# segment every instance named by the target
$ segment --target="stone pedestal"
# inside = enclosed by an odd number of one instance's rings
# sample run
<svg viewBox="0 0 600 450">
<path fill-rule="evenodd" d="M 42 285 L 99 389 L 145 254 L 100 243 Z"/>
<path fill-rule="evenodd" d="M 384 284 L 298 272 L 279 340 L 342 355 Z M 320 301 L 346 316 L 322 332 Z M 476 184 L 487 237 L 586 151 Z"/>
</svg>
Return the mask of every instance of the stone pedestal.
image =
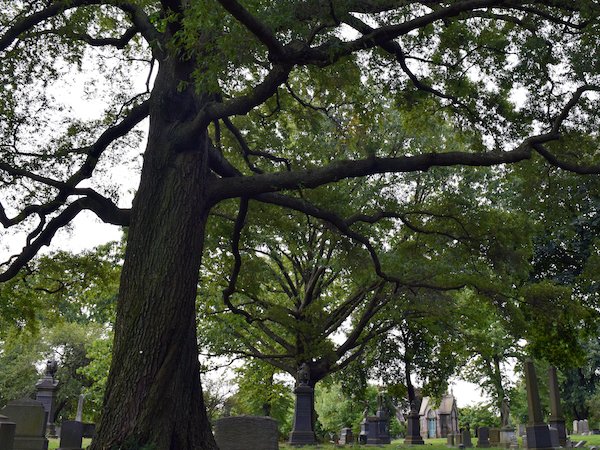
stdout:
<svg viewBox="0 0 600 450">
<path fill-rule="evenodd" d="M 341 429 L 339 443 L 340 445 L 353 444 L 354 442 L 354 437 L 352 431 L 352 429 L 347 427 Z"/>
<path fill-rule="evenodd" d="M 294 391 L 296 397 L 293 427 L 289 437 L 289 445 L 308 445 L 316 443 L 316 438 L 313 426 L 313 408 L 314 390 L 310 386 L 300 384 Z"/>
<path fill-rule="evenodd" d="M 515 428 L 511 427 L 504 427 L 499 430 L 499 446 L 505 448 L 510 448 L 513 441 L 516 437 L 516 432 Z"/>
<path fill-rule="evenodd" d="M 407 434 L 404 440 L 404 444 L 420 445 L 424 445 L 424 441 L 420 433 L 420 429 L 419 416 L 417 411 L 411 411 L 407 418 Z"/>
<path fill-rule="evenodd" d="M 549 428 L 546 424 L 537 424 L 533 425 L 528 425 L 527 428 L 526 439 L 527 437 L 527 449 L 533 449 L 554 450 L 555 447 L 553 447 Z"/>
<path fill-rule="evenodd" d="M 47 415 L 47 421 L 46 432 L 49 437 L 53 438 L 57 437 L 53 420 L 55 411 L 55 404 L 56 392 L 58 388 L 58 381 L 51 375 L 47 373 L 36 385 L 36 400 L 42 404 Z"/>
<path fill-rule="evenodd" d="M 4 407 L 0 412 L 16 424 L 14 442 L 14 450 L 48 450 L 48 441 L 45 437 L 45 432 L 47 419 L 47 415 L 41 403 L 37 401 L 28 399 L 24 399 L 11 402 Z"/>
<path fill-rule="evenodd" d="M 489 448 L 490 446 L 489 435 L 489 427 L 484 426 L 478 428 L 478 440 L 477 447 L 480 448 Z"/>
<path fill-rule="evenodd" d="M 10 421 L 7 416 L 0 415 L 0 450 L 13 450 L 14 446 L 14 441 L 16 425 L 15 423 Z"/>
</svg>

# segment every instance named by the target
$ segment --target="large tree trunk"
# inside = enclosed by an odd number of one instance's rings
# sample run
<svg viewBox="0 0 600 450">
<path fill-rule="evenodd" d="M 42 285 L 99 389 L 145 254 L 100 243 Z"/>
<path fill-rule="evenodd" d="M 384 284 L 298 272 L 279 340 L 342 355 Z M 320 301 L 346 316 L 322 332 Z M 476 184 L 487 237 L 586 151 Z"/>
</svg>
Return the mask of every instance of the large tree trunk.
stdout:
<svg viewBox="0 0 600 450">
<path fill-rule="evenodd" d="M 92 446 L 93 450 L 148 447 L 157 450 L 211 450 L 216 448 L 204 407 L 200 381 L 196 334 L 195 305 L 205 226 L 209 207 L 205 194 L 208 175 L 205 132 L 192 132 L 181 125 L 189 124 L 203 101 L 191 89 L 178 90 L 181 80 L 189 80 L 190 64 L 184 66 L 171 57 L 162 63 L 153 89 L 149 135 L 140 184 L 133 206 L 118 301 L 113 357 L 98 435 Z"/>
</svg>

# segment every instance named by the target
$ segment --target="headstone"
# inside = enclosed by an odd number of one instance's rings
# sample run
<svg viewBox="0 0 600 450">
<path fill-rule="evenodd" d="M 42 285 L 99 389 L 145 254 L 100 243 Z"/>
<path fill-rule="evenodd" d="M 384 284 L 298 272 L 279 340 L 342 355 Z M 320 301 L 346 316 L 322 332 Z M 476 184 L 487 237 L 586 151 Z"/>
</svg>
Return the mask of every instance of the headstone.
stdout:
<svg viewBox="0 0 600 450">
<path fill-rule="evenodd" d="M 578 434 L 583 435 L 585 434 L 584 427 L 584 422 L 583 420 L 579 420 L 578 423 Z"/>
<path fill-rule="evenodd" d="M 510 427 L 504 427 L 500 428 L 499 433 L 499 440 L 498 447 L 508 448 L 512 445 L 513 441 L 516 437 L 516 433 L 515 428 L 508 426 Z"/>
<path fill-rule="evenodd" d="M 458 447 L 463 444 L 462 438 L 463 439 L 462 433 L 455 433 L 454 436 L 454 441 L 456 446 Z"/>
<path fill-rule="evenodd" d="M 574 448 L 580 448 L 584 446 L 587 441 L 583 440 L 579 441 L 574 445 Z"/>
<path fill-rule="evenodd" d="M 478 440 L 477 447 L 480 448 L 488 448 L 490 447 L 490 443 L 489 439 L 490 431 L 489 427 L 485 426 L 483 426 L 478 428 Z"/>
<path fill-rule="evenodd" d="M 528 409 L 529 423 L 527 427 L 527 447 L 530 449 L 540 449 L 547 450 L 554 449 L 551 442 L 550 435 L 550 431 L 547 425 L 543 422 L 543 418 L 535 369 L 533 361 L 529 360 L 525 362 L 525 375 L 527 394 Z"/>
<path fill-rule="evenodd" d="M 558 448 L 558 446 L 565 447 L 567 437 L 565 420 L 562 411 L 560 400 L 560 395 L 556 367 L 550 366 L 548 370 L 550 403 L 551 415 L 549 421 L 549 426 L 556 429 L 558 440 L 558 445 L 552 445 Z"/>
<path fill-rule="evenodd" d="M 523 436 L 526 434 L 526 425 L 524 424 L 519 424 L 517 428 L 518 435 L 522 437 Z"/>
<path fill-rule="evenodd" d="M 498 447 L 500 442 L 500 428 L 490 428 L 489 433 L 490 446 L 493 447 Z"/>
<path fill-rule="evenodd" d="M 278 426 L 277 421 L 269 417 L 257 416 L 236 416 L 218 419 L 215 423 L 215 440 L 220 450 L 246 450 L 250 449 L 265 450 L 278 450 Z"/>
<path fill-rule="evenodd" d="M 375 416 L 367 417 L 367 420 L 370 422 L 369 425 L 367 437 L 367 444 L 391 444 L 391 438 L 389 432 L 389 420 L 387 410 L 385 406 L 385 394 L 381 391 L 377 397 L 378 407 Z"/>
<path fill-rule="evenodd" d="M 82 450 L 83 430 L 84 424 L 79 421 L 64 421 L 61 426 L 60 441 L 59 450 Z"/>
<path fill-rule="evenodd" d="M 572 433 L 575 434 L 579 434 L 579 428 L 578 424 L 579 424 L 578 420 L 573 420 L 573 429 Z"/>
<path fill-rule="evenodd" d="M 589 426 L 588 421 L 589 420 L 585 419 L 583 421 L 583 434 L 589 434 Z"/>
<path fill-rule="evenodd" d="M 25 399 L 9 402 L 0 412 L 16 424 L 15 431 L 14 446 L 14 450 L 48 450 L 48 441 L 45 437 L 45 433 L 47 420 L 47 415 L 41 403 L 35 400 Z"/>
<path fill-rule="evenodd" d="M 296 397 L 294 415 L 293 427 L 289 437 L 289 444 L 294 445 L 308 445 L 316 443 L 316 438 L 313 426 L 314 422 L 313 418 L 314 410 L 314 389 L 309 385 L 310 379 L 310 369 L 307 363 L 303 363 L 298 369 L 297 380 L 297 386 L 294 391 Z"/>
<path fill-rule="evenodd" d="M 347 428 L 342 428 L 340 435 L 339 444 L 344 445 L 349 444 L 353 444 L 354 442 L 354 437 L 351 428 L 345 427 Z"/>
<path fill-rule="evenodd" d="M 451 448 L 455 446 L 454 439 L 454 434 L 450 433 L 448 433 L 446 437 L 447 439 L 447 447 Z"/>
<path fill-rule="evenodd" d="M 515 450 L 519 448 L 518 439 L 516 435 L 517 434 L 513 435 L 509 448 L 511 449 L 509 450 Z"/>
<path fill-rule="evenodd" d="M 600 429 L 592 429 L 591 432 L 591 434 L 596 435 L 600 435 Z"/>
<path fill-rule="evenodd" d="M 556 448 L 561 447 L 559 440 L 559 435 L 558 431 L 555 427 L 549 426 L 551 444 L 553 448 Z"/>
<path fill-rule="evenodd" d="M 14 441 L 16 425 L 15 423 L 10 421 L 6 416 L 0 414 L 0 450 L 13 450 L 14 446 Z"/>
<path fill-rule="evenodd" d="M 58 368 L 57 362 L 54 360 L 47 360 L 44 377 L 36 383 L 36 400 L 42 404 L 47 415 L 47 422 L 46 431 L 49 437 L 56 438 L 55 425 L 53 421 L 55 411 L 55 400 L 59 382 L 54 377 Z"/>
<path fill-rule="evenodd" d="M 471 437 L 470 430 L 467 428 L 462 431 L 462 444 L 463 444 L 465 448 L 472 448 L 473 446 L 471 441 Z"/>
</svg>

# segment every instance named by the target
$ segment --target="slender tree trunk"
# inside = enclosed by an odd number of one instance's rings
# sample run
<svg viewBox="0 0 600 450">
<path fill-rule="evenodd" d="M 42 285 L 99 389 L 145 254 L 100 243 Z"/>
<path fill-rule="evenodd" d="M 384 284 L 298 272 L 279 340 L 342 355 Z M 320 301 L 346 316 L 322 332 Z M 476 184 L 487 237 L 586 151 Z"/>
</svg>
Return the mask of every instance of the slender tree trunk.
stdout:
<svg viewBox="0 0 600 450">
<path fill-rule="evenodd" d="M 205 193 L 208 175 L 205 132 L 193 132 L 181 126 L 190 122 L 202 101 L 191 89 L 179 90 L 181 80 L 188 80 L 190 70 L 171 58 L 161 63 L 153 91 L 149 135 L 140 184 L 133 206 L 118 301 L 113 357 L 98 434 L 92 445 L 93 450 L 149 448 L 156 450 L 212 450 L 216 448 L 204 407 L 200 381 L 196 334 L 195 305 L 199 270 L 208 208 Z"/>
</svg>

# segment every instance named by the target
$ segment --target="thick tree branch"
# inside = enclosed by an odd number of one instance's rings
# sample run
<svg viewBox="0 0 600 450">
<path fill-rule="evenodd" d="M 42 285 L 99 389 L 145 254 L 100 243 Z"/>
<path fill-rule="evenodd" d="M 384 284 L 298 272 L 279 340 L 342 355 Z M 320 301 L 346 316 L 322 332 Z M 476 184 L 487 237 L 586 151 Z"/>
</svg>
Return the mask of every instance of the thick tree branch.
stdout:
<svg viewBox="0 0 600 450">
<path fill-rule="evenodd" d="M 270 54 L 275 58 L 280 57 L 284 51 L 282 44 L 277 39 L 272 31 L 265 24 L 261 22 L 255 17 L 238 2 L 235 0 L 218 0 L 221 5 L 234 17 L 240 22 L 266 46 Z"/>
<path fill-rule="evenodd" d="M 99 218 L 108 223 L 115 223 L 121 225 L 127 224 L 129 220 L 129 215 L 128 211 L 120 210 L 108 200 L 90 197 L 86 197 L 75 201 L 65 208 L 66 209 L 52 219 L 38 235 L 35 239 L 31 240 L 22 250 L 19 255 L 11 259 L 6 270 L 0 274 L 0 282 L 6 281 L 12 278 L 28 263 L 33 259 L 42 246 L 49 245 L 52 239 L 58 230 L 69 224 L 81 211 L 86 210 L 93 211 Z"/>
</svg>

